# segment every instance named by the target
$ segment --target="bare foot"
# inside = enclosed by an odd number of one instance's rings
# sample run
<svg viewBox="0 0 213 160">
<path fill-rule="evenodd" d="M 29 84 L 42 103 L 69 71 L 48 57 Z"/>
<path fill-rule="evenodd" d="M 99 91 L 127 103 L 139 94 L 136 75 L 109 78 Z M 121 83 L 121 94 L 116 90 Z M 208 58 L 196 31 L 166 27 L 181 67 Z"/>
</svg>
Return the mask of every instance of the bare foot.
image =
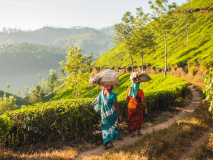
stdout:
<svg viewBox="0 0 213 160">
<path fill-rule="evenodd" d="M 131 134 L 131 137 L 134 137 L 135 135 L 133 131 Z"/>
</svg>

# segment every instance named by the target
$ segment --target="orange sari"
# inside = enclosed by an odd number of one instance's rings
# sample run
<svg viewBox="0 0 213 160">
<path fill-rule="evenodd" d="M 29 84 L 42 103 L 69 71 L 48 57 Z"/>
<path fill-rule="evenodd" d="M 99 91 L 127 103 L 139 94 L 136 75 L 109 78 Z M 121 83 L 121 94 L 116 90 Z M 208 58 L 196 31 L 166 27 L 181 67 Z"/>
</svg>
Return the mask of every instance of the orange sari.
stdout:
<svg viewBox="0 0 213 160">
<path fill-rule="evenodd" d="M 143 90 L 139 89 L 137 94 L 136 98 L 132 98 L 134 97 L 128 95 L 129 91 L 129 89 L 126 96 L 127 101 L 128 100 L 129 100 L 128 107 L 128 125 L 129 131 L 134 131 L 140 129 L 143 123 L 143 107 L 141 98 L 145 97 L 144 96 Z"/>
</svg>

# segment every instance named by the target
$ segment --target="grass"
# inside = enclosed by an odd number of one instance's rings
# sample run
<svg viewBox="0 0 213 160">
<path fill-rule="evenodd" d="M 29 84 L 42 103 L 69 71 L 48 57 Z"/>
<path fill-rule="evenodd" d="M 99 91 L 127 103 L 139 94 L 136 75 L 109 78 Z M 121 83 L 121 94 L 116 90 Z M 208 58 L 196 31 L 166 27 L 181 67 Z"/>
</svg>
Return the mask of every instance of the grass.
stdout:
<svg viewBox="0 0 213 160">
<path fill-rule="evenodd" d="M 4 151 L 2 154 L 0 150 L 0 152 L 2 156 L 0 158 L 5 159 L 20 159 L 18 160 L 25 159 L 32 159 L 30 160 L 37 159 L 43 159 L 41 160 L 48 159 L 74 159 L 78 152 L 74 149 L 69 147 L 65 147 L 61 149 L 57 149 L 53 150 L 51 149 L 44 152 L 36 152 L 32 154 L 26 153 L 17 152 L 9 151 Z"/>
<path fill-rule="evenodd" d="M 12 160 L 10 159 L 17 160 L 30 160 L 39 159 L 45 160 L 49 159 L 53 160 L 58 159 L 74 159 L 79 153 L 80 152 L 94 148 L 95 146 L 94 144 L 90 144 L 84 141 L 77 141 L 79 142 L 74 142 L 54 143 L 54 142 L 35 144 L 22 146 L 22 147 L 12 149 L 8 149 L 0 145 L 0 160 L 5 159 Z"/>
<path fill-rule="evenodd" d="M 192 160 L 193 159 L 203 159 L 201 160 L 207 159 L 205 160 L 209 159 L 207 160 L 213 159 L 213 134 L 207 141 L 207 142 L 202 145 L 191 157 L 190 159 Z"/>
</svg>

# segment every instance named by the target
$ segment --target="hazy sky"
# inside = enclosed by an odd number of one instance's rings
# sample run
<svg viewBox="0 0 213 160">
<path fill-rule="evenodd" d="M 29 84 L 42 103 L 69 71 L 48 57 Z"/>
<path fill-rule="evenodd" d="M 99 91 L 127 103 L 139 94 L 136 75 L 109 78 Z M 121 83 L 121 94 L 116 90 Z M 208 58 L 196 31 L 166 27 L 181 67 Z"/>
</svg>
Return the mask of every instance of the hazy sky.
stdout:
<svg viewBox="0 0 213 160">
<path fill-rule="evenodd" d="M 134 16 L 135 14 L 136 8 L 142 7 L 145 13 L 150 12 L 148 0 L 0 0 L 0 32 L 3 27 L 10 28 L 15 28 L 25 30 L 33 30 L 47 26 L 69 28 L 75 26 L 85 26 L 99 29 L 113 25 L 121 22 L 122 17 L 126 11 L 130 11 Z M 169 0 L 169 3 L 176 2 L 179 6 L 186 2 L 186 0 Z"/>
</svg>

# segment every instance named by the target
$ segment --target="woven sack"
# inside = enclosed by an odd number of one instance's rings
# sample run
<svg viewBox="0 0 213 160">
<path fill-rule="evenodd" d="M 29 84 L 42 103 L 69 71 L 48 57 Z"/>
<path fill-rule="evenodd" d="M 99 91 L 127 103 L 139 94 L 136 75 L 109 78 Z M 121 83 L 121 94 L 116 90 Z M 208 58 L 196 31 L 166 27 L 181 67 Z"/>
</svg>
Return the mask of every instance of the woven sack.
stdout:
<svg viewBox="0 0 213 160">
<path fill-rule="evenodd" d="M 134 83 L 147 82 L 151 80 L 151 77 L 144 71 L 142 72 L 133 72 L 130 76 L 131 81 Z"/>
<path fill-rule="evenodd" d="M 113 86 L 118 85 L 119 81 L 119 78 L 117 72 L 114 71 L 109 69 L 104 69 L 106 70 L 103 70 L 96 75 L 95 76 L 91 76 L 89 82 L 92 85 L 97 84 L 101 86 Z"/>
</svg>

